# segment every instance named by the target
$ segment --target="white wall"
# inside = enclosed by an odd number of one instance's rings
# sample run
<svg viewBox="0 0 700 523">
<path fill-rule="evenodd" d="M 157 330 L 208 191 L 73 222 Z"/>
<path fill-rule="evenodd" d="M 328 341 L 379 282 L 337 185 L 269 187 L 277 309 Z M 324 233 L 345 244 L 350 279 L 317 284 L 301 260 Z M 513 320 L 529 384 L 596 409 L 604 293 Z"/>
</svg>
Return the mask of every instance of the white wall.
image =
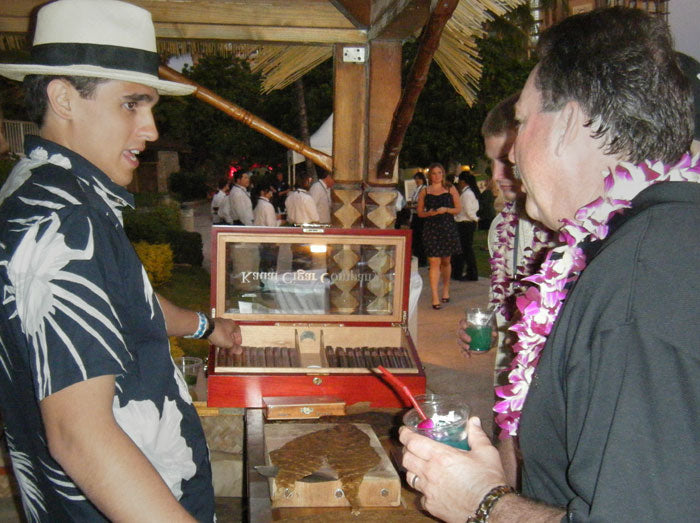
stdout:
<svg viewBox="0 0 700 523">
<path fill-rule="evenodd" d="M 700 17 L 700 0 L 670 0 L 668 8 L 669 10 L 669 23 L 674 39 L 676 50 L 680 51 L 695 58 L 696 60 L 700 61 L 700 29 L 699 25 Z"/>
</svg>

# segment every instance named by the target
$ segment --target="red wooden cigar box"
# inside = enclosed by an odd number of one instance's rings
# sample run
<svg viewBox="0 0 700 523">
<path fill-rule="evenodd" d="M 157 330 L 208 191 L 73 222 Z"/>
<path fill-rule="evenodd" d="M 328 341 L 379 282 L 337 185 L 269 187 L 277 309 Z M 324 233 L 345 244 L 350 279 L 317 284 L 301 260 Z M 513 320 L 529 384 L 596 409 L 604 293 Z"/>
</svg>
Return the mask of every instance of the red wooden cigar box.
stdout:
<svg viewBox="0 0 700 523">
<path fill-rule="evenodd" d="M 307 227 L 268 228 L 264 227 L 214 226 L 212 230 L 212 262 L 211 279 L 212 315 L 235 319 L 241 327 L 244 351 L 236 356 L 229 350 L 211 347 L 207 367 L 208 405 L 212 407 L 264 407 L 263 397 L 276 396 L 335 396 L 349 405 L 365 401 L 376 407 L 399 407 L 408 405 L 382 377 L 376 367 L 382 364 L 403 381 L 414 394 L 425 393 L 425 374 L 407 327 L 410 268 L 410 230 L 338 229 Z"/>
</svg>

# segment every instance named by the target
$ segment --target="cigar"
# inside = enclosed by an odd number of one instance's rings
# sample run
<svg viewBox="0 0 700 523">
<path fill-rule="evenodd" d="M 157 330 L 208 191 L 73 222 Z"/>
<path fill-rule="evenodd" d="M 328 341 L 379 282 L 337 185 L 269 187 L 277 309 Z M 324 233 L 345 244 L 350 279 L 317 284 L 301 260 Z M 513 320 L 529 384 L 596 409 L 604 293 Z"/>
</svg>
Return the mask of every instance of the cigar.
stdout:
<svg viewBox="0 0 700 523">
<path fill-rule="evenodd" d="M 372 367 L 378 367 L 378 366 L 382 365 L 381 359 L 379 355 L 378 351 L 376 348 L 372 348 L 370 352 Z"/>
<path fill-rule="evenodd" d="M 387 348 L 379 348 L 378 350 L 382 366 L 386 367 L 390 367 L 391 366 L 387 353 Z"/>
<path fill-rule="evenodd" d="M 329 367 L 337 367 L 337 359 L 334 350 L 335 349 L 331 346 L 326 346 L 325 349 L 326 356 L 327 362 Z"/>
<path fill-rule="evenodd" d="M 348 361 L 345 352 L 346 351 L 342 348 L 337 348 L 336 353 L 337 353 L 338 361 L 338 366 L 342 368 L 344 368 L 348 367 Z"/>
<path fill-rule="evenodd" d="M 289 348 L 291 366 L 294 367 L 299 367 L 301 366 L 300 361 L 300 356 L 298 348 Z"/>
<path fill-rule="evenodd" d="M 274 348 L 270 347 L 263 347 L 262 351 L 264 355 L 265 366 L 268 367 L 275 367 L 274 354 Z"/>
</svg>

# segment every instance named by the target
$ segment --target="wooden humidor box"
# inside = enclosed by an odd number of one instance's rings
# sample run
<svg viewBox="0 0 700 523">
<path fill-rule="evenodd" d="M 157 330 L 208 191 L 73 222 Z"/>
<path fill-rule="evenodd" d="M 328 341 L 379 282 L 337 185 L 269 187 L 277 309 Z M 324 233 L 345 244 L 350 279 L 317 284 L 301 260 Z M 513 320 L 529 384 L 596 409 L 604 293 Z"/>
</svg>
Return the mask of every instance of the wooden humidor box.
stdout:
<svg viewBox="0 0 700 523">
<path fill-rule="evenodd" d="M 224 349 L 211 346 L 208 364 L 208 405 L 215 407 L 265 407 L 263 397 L 282 396 L 334 396 L 349 404 L 367 402 L 376 407 L 400 407 L 406 404 L 380 376 L 376 368 L 380 364 L 392 371 L 416 394 L 425 393 L 425 375 L 407 328 L 407 315 L 410 261 L 410 230 L 283 228 L 215 226 L 212 230 L 212 314 L 234 319 L 241 325 L 244 353 L 236 356 Z"/>
</svg>

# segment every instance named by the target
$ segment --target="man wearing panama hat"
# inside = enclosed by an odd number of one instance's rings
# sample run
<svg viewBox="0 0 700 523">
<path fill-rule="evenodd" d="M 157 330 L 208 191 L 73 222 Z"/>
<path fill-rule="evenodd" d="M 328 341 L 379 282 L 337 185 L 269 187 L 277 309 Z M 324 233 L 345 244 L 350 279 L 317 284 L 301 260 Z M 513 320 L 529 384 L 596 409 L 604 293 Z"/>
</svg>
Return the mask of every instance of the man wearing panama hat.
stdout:
<svg viewBox="0 0 700 523">
<path fill-rule="evenodd" d="M 160 95 L 188 95 L 193 87 L 159 79 L 154 28 L 148 11 L 117 0 L 58 0 L 38 10 L 31 64 L 0 64 L 0 75 L 24 81 L 29 114 L 41 127 L 40 137 L 27 137 L 26 157 L 17 165 L 0 192 L 0 282 L 0 401 L 9 449 L 29 521 L 97 521 L 101 520 L 160 521 L 211 521 L 215 518 L 208 449 L 185 382 L 170 358 L 168 336 L 207 338 L 214 344 L 237 351 L 241 342 L 239 329 L 231 320 L 215 319 L 177 307 L 155 293 L 122 227 L 122 209 L 133 204 L 133 198 L 126 190 L 146 143 L 158 139 L 152 110 Z"/>
</svg>

